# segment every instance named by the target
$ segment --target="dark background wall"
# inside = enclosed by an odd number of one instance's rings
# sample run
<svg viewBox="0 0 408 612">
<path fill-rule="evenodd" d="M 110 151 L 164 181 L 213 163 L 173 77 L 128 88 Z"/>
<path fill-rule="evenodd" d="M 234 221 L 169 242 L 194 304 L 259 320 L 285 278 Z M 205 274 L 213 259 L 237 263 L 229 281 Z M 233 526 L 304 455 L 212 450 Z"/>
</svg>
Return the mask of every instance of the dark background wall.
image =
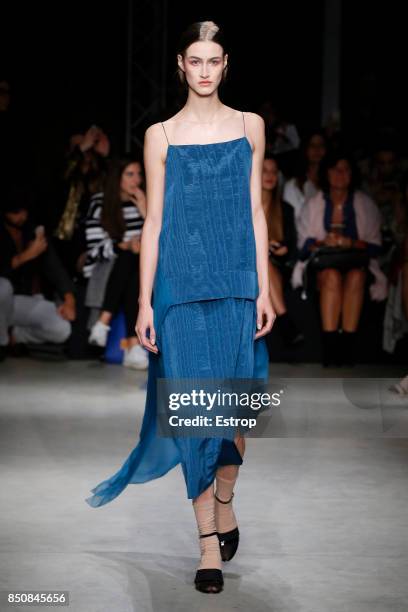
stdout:
<svg viewBox="0 0 408 612">
<path fill-rule="evenodd" d="M 102 125 L 108 131 L 116 151 L 124 147 L 126 83 L 126 59 L 127 2 L 106 3 L 74 1 L 69 3 L 35 4 L 2 8 L 1 67 L 0 74 L 12 79 L 13 105 L 23 149 L 29 144 L 34 152 L 32 160 L 38 175 L 47 179 L 57 165 L 69 134 L 95 123 Z M 301 128 L 319 121 L 321 109 L 321 86 L 324 0 L 311 3 L 283 2 L 242 5 L 230 2 L 168 3 L 168 45 L 167 68 L 169 107 L 174 101 L 174 71 L 178 36 L 185 26 L 194 20 L 212 18 L 225 26 L 230 42 L 230 79 L 224 95 L 225 103 L 254 112 L 265 98 L 271 97 L 279 103 L 287 116 Z M 361 142 L 370 138 L 378 126 L 391 124 L 406 135 L 407 95 L 404 80 L 405 39 L 403 32 L 402 8 L 387 4 L 377 6 L 343 0 L 341 105 L 343 124 L 351 139 Z M 144 3 L 134 2 L 135 17 Z"/>
</svg>

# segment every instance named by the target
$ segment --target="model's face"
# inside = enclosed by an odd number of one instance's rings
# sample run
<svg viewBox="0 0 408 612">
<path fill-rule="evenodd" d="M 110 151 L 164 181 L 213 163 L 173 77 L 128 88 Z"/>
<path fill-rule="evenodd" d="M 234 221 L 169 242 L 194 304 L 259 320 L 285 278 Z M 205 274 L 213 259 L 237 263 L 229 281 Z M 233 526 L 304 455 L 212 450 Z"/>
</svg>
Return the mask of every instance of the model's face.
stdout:
<svg viewBox="0 0 408 612">
<path fill-rule="evenodd" d="M 351 181 L 351 168 L 349 162 L 346 160 L 339 160 L 336 165 L 328 170 L 328 176 L 329 184 L 332 189 L 346 190 L 349 186 Z"/>
<path fill-rule="evenodd" d="M 137 187 L 140 187 L 143 178 L 142 175 L 142 169 L 140 163 L 134 162 L 136 163 L 129 164 L 125 169 L 122 174 L 120 187 L 122 192 L 129 195 L 133 193 Z"/>
<path fill-rule="evenodd" d="M 311 163 L 320 163 L 326 153 L 326 147 L 324 139 L 320 135 L 316 134 L 316 135 L 312 136 L 307 147 L 306 152 L 307 160 Z"/>
<path fill-rule="evenodd" d="M 178 57 L 178 65 L 184 71 L 186 80 L 190 88 L 200 95 L 207 96 L 215 91 L 218 87 L 222 79 L 222 74 L 224 69 L 227 64 L 228 54 L 223 55 L 223 48 L 217 43 L 210 41 L 201 41 L 192 44 L 187 48 L 184 58 L 179 54 Z"/>
<path fill-rule="evenodd" d="M 262 189 L 268 191 L 272 191 L 277 186 L 279 177 L 279 171 L 277 165 L 275 161 L 271 159 L 265 159 L 263 163 L 262 182 Z"/>
</svg>

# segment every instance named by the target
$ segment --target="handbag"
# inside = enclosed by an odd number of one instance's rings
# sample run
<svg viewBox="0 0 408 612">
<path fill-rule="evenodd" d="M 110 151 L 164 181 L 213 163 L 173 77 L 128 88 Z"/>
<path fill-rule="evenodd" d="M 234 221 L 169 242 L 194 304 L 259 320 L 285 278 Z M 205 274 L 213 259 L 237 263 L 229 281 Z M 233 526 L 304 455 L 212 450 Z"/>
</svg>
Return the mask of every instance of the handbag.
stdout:
<svg viewBox="0 0 408 612">
<path fill-rule="evenodd" d="M 343 272 L 355 268 L 367 267 L 369 263 L 369 256 L 366 249 L 323 246 L 315 250 L 309 259 L 308 265 L 317 270 L 321 270 L 327 268 L 334 268 Z"/>
<path fill-rule="evenodd" d="M 341 272 L 345 272 L 351 269 L 356 268 L 368 267 L 370 258 L 366 250 L 355 248 L 333 247 L 327 246 L 323 246 L 316 249 L 306 261 L 302 274 L 302 279 L 303 289 L 301 295 L 302 300 L 307 300 L 308 282 L 308 275 L 309 267 L 317 271 L 327 268 L 334 268 Z"/>
</svg>

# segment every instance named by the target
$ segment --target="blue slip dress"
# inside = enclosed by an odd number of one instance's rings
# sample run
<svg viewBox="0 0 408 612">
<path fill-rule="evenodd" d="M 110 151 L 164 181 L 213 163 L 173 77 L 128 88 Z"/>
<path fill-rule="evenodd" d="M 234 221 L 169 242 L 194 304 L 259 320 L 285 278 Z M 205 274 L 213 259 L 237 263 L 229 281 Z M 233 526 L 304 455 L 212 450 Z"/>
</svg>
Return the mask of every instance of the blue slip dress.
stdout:
<svg viewBox="0 0 408 612">
<path fill-rule="evenodd" d="M 245 133 L 245 121 L 243 113 L 244 136 L 233 140 L 204 144 L 168 145 L 166 165 L 162 228 L 160 233 L 158 261 L 153 290 L 153 308 L 158 354 L 150 352 L 145 410 L 138 443 L 119 470 L 115 474 L 92 489 L 93 495 L 85 500 L 92 507 L 102 506 L 117 497 L 128 484 L 145 482 L 162 476 L 180 463 L 186 484 L 188 498 L 193 499 L 207 489 L 214 480 L 217 466 L 242 463 L 242 458 L 233 440 L 220 437 L 163 437 L 156 434 L 157 378 L 255 378 L 267 381 L 269 361 L 265 337 L 255 339 L 257 314 L 256 301 L 259 291 L 256 263 L 256 247 L 251 208 L 250 181 L 252 162 L 252 149 Z"/>
</svg>

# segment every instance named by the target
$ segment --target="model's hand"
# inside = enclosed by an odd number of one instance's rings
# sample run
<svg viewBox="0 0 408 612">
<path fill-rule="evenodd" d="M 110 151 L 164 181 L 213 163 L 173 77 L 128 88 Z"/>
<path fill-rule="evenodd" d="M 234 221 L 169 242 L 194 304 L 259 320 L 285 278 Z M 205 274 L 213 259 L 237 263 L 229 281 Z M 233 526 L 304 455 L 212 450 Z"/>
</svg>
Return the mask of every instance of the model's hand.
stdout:
<svg viewBox="0 0 408 612">
<path fill-rule="evenodd" d="M 145 305 L 143 306 L 139 306 L 139 310 L 135 328 L 136 333 L 140 343 L 144 348 L 156 354 L 159 352 L 157 346 L 155 345 L 156 337 L 153 321 L 153 308 L 149 305 Z M 150 338 L 146 336 L 148 328 L 150 331 Z"/>
<path fill-rule="evenodd" d="M 276 318 L 276 314 L 273 308 L 269 293 L 260 295 L 257 300 L 257 328 L 258 330 L 255 335 L 255 339 L 256 339 L 265 335 L 271 331 L 274 322 Z"/>
</svg>

